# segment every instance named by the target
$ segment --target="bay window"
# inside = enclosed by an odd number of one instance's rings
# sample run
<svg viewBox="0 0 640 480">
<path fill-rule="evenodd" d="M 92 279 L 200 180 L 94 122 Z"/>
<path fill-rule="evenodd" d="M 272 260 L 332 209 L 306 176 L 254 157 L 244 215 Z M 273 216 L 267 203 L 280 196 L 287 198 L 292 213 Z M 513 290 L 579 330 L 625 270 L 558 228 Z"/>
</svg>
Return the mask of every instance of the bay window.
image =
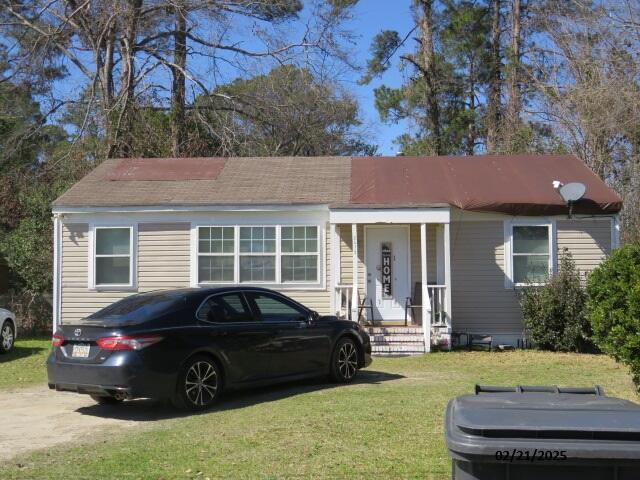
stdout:
<svg viewBox="0 0 640 480">
<path fill-rule="evenodd" d="M 522 285 L 541 284 L 548 280 L 552 268 L 551 235 L 551 225 L 513 225 L 511 232 L 511 263 L 513 284 Z"/>
<path fill-rule="evenodd" d="M 132 286 L 132 259 L 133 255 L 132 236 L 132 227 L 96 227 L 94 231 L 94 277 L 93 282 L 96 287 L 105 286 Z"/>
<path fill-rule="evenodd" d="M 316 284 L 320 282 L 320 230 L 318 226 L 289 226 L 271 225 L 269 226 L 201 226 L 197 228 L 197 282 L 201 284 L 212 283 L 261 283 L 284 284 Z"/>
</svg>

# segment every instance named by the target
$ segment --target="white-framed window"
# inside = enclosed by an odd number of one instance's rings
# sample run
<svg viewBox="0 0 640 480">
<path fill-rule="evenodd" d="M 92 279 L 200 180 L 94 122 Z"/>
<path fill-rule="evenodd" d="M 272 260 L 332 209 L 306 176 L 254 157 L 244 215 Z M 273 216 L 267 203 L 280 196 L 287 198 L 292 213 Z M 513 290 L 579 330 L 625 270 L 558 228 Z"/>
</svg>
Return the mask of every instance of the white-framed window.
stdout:
<svg viewBox="0 0 640 480">
<path fill-rule="evenodd" d="M 197 263 L 195 267 L 194 280 L 197 284 L 221 283 L 226 284 L 285 284 L 289 286 L 321 286 L 321 229 L 319 225 L 199 225 L 195 227 L 196 249 L 194 259 Z"/>
<path fill-rule="evenodd" d="M 239 279 L 240 283 L 267 283 L 276 281 L 276 226 L 240 226 L 239 231 Z"/>
<path fill-rule="evenodd" d="M 121 288 L 134 287 L 135 283 L 134 254 L 134 228 L 130 226 L 97 226 L 93 228 L 92 243 L 92 253 L 90 286 L 94 288 Z"/>
<path fill-rule="evenodd" d="M 198 232 L 198 274 L 198 283 L 212 282 L 234 282 L 235 235 L 233 227 L 226 226 L 224 227 L 199 227 Z"/>
<path fill-rule="evenodd" d="M 540 285 L 545 283 L 554 270 L 555 258 L 555 230 L 552 223 L 532 222 L 511 222 L 505 230 L 507 236 L 505 244 L 508 247 L 505 252 L 508 279 L 506 283 L 507 287 L 517 286 Z"/>
<path fill-rule="evenodd" d="M 281 270 L 282 282 L 316 282 L 318 279 L 319 263 L 319 253 L 318 230 L 317 226 L 283 226 L 281 229 Z"/>
</svg>

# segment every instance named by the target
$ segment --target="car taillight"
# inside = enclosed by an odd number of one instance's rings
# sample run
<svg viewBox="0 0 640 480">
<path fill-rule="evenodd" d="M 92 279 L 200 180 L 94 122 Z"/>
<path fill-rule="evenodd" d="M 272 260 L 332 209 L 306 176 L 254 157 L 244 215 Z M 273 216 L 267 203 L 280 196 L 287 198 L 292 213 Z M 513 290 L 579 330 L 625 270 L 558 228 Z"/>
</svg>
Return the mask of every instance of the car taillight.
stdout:
<svg viewBox="0 0 640 480">
<path fill-rule="evenodd" d="M 52 339 L 52 347 L 61 347 L 64 342 L 64 338 L 62 334 L 57 332 L 58 333 L 53 334 Z"/>
<path fill-rule="evenodd" d="M 102 349 L 114 351 L 127 350 L 140 350 L 148 346 L 160 341 L 164 338 L 160 336 L 114 336 L 110 337 L 103 337 L 96 340 L 97 345 Z"/>
</svg>

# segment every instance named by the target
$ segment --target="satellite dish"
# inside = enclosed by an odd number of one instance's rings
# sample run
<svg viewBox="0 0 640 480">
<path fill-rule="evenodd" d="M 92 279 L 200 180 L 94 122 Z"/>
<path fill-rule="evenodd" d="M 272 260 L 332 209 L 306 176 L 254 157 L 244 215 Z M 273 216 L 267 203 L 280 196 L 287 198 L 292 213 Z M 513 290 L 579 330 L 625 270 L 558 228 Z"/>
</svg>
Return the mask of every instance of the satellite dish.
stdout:
<svg viewBox="0 0 640 480">
<path fill-rule="evenodd" d="M 586 187 L 584 184 L 577 182 L 573 182 L 566 184 L 556 180 L 552 182 L 553 188 L 557 191 L 569 208 L 568 217 L 570 220 L 572 217 L 574 203 L 581 199 L 584 195 L 586 191 Z"/>
<path fill-rule="evenodd" d="M 561 196 L 567 204 L 580 200 L 584 195 L 586 191 L 586 186 L 582 183 L 576 182 L 572 182 L 567 184 L 560 186 L 558 190 Z"/>
</svg>

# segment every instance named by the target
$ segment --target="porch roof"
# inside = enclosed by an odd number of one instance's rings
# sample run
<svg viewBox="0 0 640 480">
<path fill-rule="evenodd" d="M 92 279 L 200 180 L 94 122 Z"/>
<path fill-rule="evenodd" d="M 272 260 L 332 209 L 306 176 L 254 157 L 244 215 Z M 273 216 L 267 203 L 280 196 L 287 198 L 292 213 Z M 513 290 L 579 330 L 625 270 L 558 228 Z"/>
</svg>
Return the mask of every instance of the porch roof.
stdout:
<svg viewBox="0 0 640 480">
<path fill-rule="evenodd" d="M 432 208 L 453 206 L 464 210 L 497 212 L 526 215 L 566 213 L 566 207 L 551 185 L 555 179 L 563 182 L 580 181 L 587 186 L 586 196 L 573 208 L 576 213 L 615 213 L 623 207 L 620 198 L 584 165 L 577 157 L 570 155 L 515 155 L 511 156 L 437 157 L 300 157 L 120 159 L 107 159 L 54 202 L 54 208 L 194 206 L 235 205 L 328 205 L 335 208 Z"/>
</svg>

